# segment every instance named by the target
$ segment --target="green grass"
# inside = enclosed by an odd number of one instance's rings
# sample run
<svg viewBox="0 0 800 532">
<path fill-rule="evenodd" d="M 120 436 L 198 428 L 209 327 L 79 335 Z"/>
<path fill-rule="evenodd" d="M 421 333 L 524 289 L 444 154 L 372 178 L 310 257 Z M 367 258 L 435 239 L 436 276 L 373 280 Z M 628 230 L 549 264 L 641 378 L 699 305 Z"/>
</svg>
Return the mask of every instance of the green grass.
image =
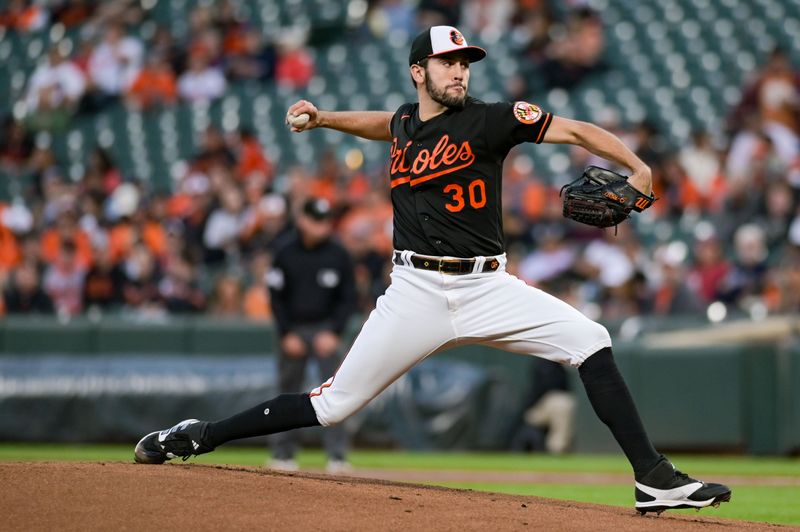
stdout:
<svg viewBox="0 0 800 532">
<path fill-rule="evenodd" d="M 707 508 L 696 514 L 696 510 L 679 510 L 670 512 L 682 514 L 766 522 L 795 525 L 800 525 L 800 510 L 797 505 L 800 500 L 800 488 L 783 486 L 755 486 L 737 485 L 732 487 L 734 491 L 732 501 L 728 503 L 724 503 L 718 508 Z M 523 485 L 463 483 L 437 483 L 436 485 L 465 489 L 522 495 L 527 495 L 619 506 L 633 508 L 633 490 L 632 486 L 612 485 L 607 486 L 572 484 Z"/>
<path fill-rule="evenodd" d="M 723 504 L 720 508 L 704 510 L 701 515 L 800 525 L 800 486 L 763 486 L 746 483 L 746 477 L 758 475 L 800 477 L 800 459 L 772 458 L 737 456 L 709 456 L 671 455 L 672 459 L 680 468 L 696 477 L 713 480 L 713 475 L 733 475 L 743 477 L 743 481 L 734 486 L 733 503 Z M 349 458 L 356 468 L 439 470 L 570 472 L 575 473 L 629 473 L 629 467 L 622 455 L 577 455 L 564 457 L 502 453 L 415 453 L 400 451 L 365 451 L 354 451 Z M 495 492 L 538 496 L 632 507 L 632 486 L 612 485 L 436 483 L 437 485 Z M 132 445 L 4 444 L 0 442 L 0 461 L 24 460 L 132 461 Z M 197 463 L 262 466 L 268 457 L 267 449 L 231 446 L 193 459 Z M 307 450 L 299 454 L 298 459 L 302 468 L 323 468 L 325 461 L 324 453 L 318 450 Z"/>
<path fill-rule="evenodd" d="M 629 473 L 629 466 L 623 455 L 580 455 L 556 456 L 533 454 L 462 452 L 442 452 L 438 453 L 360 450 L 353 453 L 349 458 L 355 466 L 364 468 L 449 470 L 456 469 L 483 471 L 525 471 L 591 473 Z M 679 468 L 696 476 L 715 474 L 745 476 L 759 475 L 800 477 L 800 458 L 790 459 L 768 457 L 669 455 Z M 0 460 L 63 460 L 128 461 L 132 459 L 132 445 L 100 445 L 22 444 L 0 443 Z M 230 446 L 192 460 L 199 463 L 232 464 L 258 466 L 264 464 L 268 455 L 266 448 Z M 324 454 L 317 450 L 306 450 L 299 454 L 298 459 L 302 467 L 320 467 L 324 465 Z"/>
</svg>

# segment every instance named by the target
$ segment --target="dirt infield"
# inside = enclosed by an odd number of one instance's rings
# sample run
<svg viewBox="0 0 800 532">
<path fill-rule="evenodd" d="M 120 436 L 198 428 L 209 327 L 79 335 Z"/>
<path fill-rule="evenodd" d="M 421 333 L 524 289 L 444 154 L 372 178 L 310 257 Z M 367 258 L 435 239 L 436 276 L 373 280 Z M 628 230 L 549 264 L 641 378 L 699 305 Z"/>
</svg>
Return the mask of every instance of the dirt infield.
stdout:
<svg viewBox="0 0 800 532">
<path fill-rule="evenodd" d="M 260 469 L 181 464 L 150 466 L 123 463 L 11 462 L 0 464 L 0 512 L 3 530 L 224 530 L 229 529 L 353 531 L 368 530 L 436 530 L 446 531 L 483 530 L 646 530 L 650 531 L 785 530 L 789 528 L 764 524 L 681 515 L 639 516 L 631 509 L 531 497 L 474 492 L 359 478 L 332 477 L 314 474 L 283 474 Z"/>
</svg>

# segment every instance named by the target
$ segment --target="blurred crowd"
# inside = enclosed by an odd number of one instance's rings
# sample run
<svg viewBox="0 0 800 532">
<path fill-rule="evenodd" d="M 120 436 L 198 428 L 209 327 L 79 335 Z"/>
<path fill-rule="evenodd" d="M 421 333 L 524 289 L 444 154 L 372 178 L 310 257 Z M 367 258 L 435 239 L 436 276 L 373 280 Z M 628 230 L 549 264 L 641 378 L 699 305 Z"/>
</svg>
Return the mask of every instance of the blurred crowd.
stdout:
<svg viewBox="0 0 800 532">
<path fill-rule="evenodd" d="M 230 85 L 247 79 L 299 89 L 309 82 L 315 69 L 306 32 L 292 28 L 268 37 L 240 17 L 236 1 L 199 3 L 187 13 L 188 32 L 182 40 L 160 25 L 145 38 L 131 30 L 147 20 L 146 2 L 73 0 L 38 2 L 16 0 L 0 10 L 0 24 L 12 32 L 34 32 L 60 25 L 81 31 L 73 47 L 54 45 L 28 79 L 22 115 L 7 116 L 0 131 L 0 164 L 6 174 L 30 176 L 12 200 L 0 204 L 0 310 L 4 313 L 55 313 L 62 316 L 111 312 L 150 316 L 180 313 L 201 313 L 264 320 L 272 319 L 266 282 L 273 253 L 293 228 L 297 208 L 309 197 L 325 197 L 335 206 L 337 235 L 355 258 L 360 309 L 366 313 L 386 286 L 391 248 L 391 210 L 386 169 L 368 170 L 339 159 L 332 146 L 312 165 L 289 165 L 274 159 L 247 127 L 229 133 L 213 123 L 204 132 L 170 193 L 155 190 L 119 168 L 110 152 L 98 147 L 88 154 L 83 175 L 72 179 L 50 149 L 33 141 L 38 130 L 63 130 L 76 113 L 94 113 L 112 104 L 154 111 L 177 102 L 220 98 Z M 652 209 L 615 230 L 597 231 L 563 220 L 558 187 L 589 164 L 610 165 L 580 149 L 571 150 L 570 170 L 560 177 L 541 174 L 523 148 L 513 150 L 506 162 L 503 200 L 510 269 L 529 283 L 555 293 L 596 319 L 611 320 L 642 314 L 674 315 L 704 312 L 715 301 L 757 317 L 800 309 L 800 77 L 786 53 L 777 48 L 743 86 L 741 102 L 730 111 L 725 131 L 695 131 L 690 141 L 676 149 L 669 146 L 654 123 L 625 124 L 610 107 L 600 125 L 619 135 L 653 170 L 657 201 Z M 357 31 L 369 38 L 385 38 L 394 30 L 410 35 L 430 24 L 456 24 L 467 34 L 512 34 L 523 67 L 505 85 L 508 99 L 536 100 L 539 93 L 553 87 L 573 88 L 589 77 L 605 73 L 603 18 L 580 1 L 567 2 L 567 15 L 559 18 L 546 0 L 372 0 Z"/>
<path fill-rule="evenodd" d="M 530 283 L 544 286 L 591 314 L 608 320 L 640 314 L 676 315 L 705 312 L 711 303 L 720 302 L 728 309 L 758 318 L 774 313 L 798 311 L 797 291 L 800 267 L 800 76 L 783 50 L 775 48 L 742 87 L 742 100 L 730 110 L 726 131 L 712 132 L 697 129 L 686 144 L 672 150 L 656 127 L 647 121 L 630 125 L 621 124 L 614 109 L 608 109 L 600 125 L 620 136 L 653 170 L 654 192 L 659 199 L 650 210 L 598 238 L 596 233 L 562 220 L 557 188 L 529 180 L 531 162 L 523 155 L 511 158 L 505 181 L 506 208 L 521 215 L 510 219 L 505 228 L 511 240 L 524 244 L 514 248 L 520 276 Z M 610 163 L 576 148 L 571 153 L 573 177 L 589 164 L 610 167 Z"/>
<path fill-rule="evenodd" d="M 120 100 L 131 108 L 145 110 L 173 104 L 180 99 L 190 102 L 215 99 L 224 95 L 228 84 L 243 80 L 274 82 L 291 89 L 306 85 L 314 73 L 313 63 L 304 42 L 305 34 L 300 30 L 288 29 L 268 38 L 252 25 L 241 19 L 233 1 L 199 4 L 188 13 L 186 38 L 180 42 L 170 29 L 151 20 L 140 2 L 125 0 L 102 2 L 87 0 L 57 0 L 48 3 L 14 0 L 0 15 L 2 25 L 20 32 L 42 31 L 56 26 L 65 34 L 74 30 L 79 37 L 74 40 L 62 40 L 52 46 L 30 77 L 23 102 L 27 128 L 58 130 L 66 128 L 75 113 L 97 111 Z M 130 31 L 147 21 L 152 22 L 144 32 Z"/>
<path fill-rule="evenodd" d="M 0 282 L 5 288 L 5 312 L 55 312 L 68 316 L 86 312 L 128 312 L 143 315 L 208 312 L 218 315 L 268 319 L 272 318 L 265 281 L 274 251 L 292 230 L 299 206 L 309 197 L 326 198 L 336 209 L 338 234 L 356 260 L 362 310 L 369 309 L 383 289 L 385 260 L 391 248 L 391 206 L 388 202 L 388 191 L 363 174 L 348 172 L 330 151 L 324 155 L 318 169 L 311 173 L 301 166 L 293 166 L 280 176 L 282 191 L 275 188 L 275 167 L 253 135 L 247 129 L 227 134 L 212 125 L 203 133 L 198 152 L 191 158 L 176 190 L 169 194 L 150 191 L 140 182 L 124 179 L 105 150 L 98 148 L 90 154 L 85 177 L 76 182 L 65 178 L 47 149 L 31 147 L 30 155 L 20 163 L 30 165 L 36 177 L 21 199 L 0 206 Z M 18 124 L 8 123 L 6 127 L 30 145 Z"/>
</svg>

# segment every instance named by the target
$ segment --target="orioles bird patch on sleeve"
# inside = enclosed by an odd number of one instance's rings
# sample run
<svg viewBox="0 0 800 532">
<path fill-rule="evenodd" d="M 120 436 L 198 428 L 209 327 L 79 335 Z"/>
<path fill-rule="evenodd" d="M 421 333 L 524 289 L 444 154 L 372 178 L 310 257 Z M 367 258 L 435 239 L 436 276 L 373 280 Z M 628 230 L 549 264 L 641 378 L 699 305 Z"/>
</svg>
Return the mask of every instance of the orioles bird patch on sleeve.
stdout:
<svg viewBox="0 0 800 532">
<path fill-rule="evenodd" d="M 519 101 L 514 104 L 513 111 L 515 118 L 523 124 L 534 124 L 542 117 L 542 111 L 538 106 L 524 101 Z"/>
</svg>

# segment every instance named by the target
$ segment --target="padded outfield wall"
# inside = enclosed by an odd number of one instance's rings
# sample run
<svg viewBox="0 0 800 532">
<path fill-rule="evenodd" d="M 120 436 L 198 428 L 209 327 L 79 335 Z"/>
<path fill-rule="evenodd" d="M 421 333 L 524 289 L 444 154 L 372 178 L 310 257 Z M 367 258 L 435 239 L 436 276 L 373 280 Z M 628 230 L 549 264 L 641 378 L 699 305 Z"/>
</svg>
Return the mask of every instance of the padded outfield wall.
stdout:
<svg viewBox="0 0 800 532">
<path fill-rule="evenodd" d="M 197 318 L 172 319 L 162 322 L 134 322 L 118 319 L 60 321 L 46 318 L 8 317 L 0 323 L 0 441 L 131 441 L 150 428 L 169 425 L 188 416 L 216 419 L 276 395 L 275 329 L 268 325 Z M 655 333 L 643 332 L 630 341 L 615 340 L 615 354 L 653 439 L 661 450 L 726 451 L 781 455 L 800 450 L 800 348 L 793 321 L 784 319 L 766 333 L 754 323 L 724 327 Z M 414 449 L 505 449 L 519 423 L 531 371 L 529 358 L 472 345 L 443 353 L 417 366 L 347 423 L 356 445 L 393 446 Z M 573 388 L 579 400 L 576 451 L 614 451 L 618 448 L 605 427 L 594 417 L 575 371 L 571 371 Z M 321 380 L 312 367 L 308 375 L 309 388 Z M 310 442 L 318 441 L 320 428 L 305 435 Z M 679 324 L 660 322 L 660 329 L 675 329 Z M 763 332 L 741 335 L 746 328 Z M 351 337 L 360 325 L 354 322 Z"/>
</svg>

